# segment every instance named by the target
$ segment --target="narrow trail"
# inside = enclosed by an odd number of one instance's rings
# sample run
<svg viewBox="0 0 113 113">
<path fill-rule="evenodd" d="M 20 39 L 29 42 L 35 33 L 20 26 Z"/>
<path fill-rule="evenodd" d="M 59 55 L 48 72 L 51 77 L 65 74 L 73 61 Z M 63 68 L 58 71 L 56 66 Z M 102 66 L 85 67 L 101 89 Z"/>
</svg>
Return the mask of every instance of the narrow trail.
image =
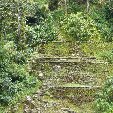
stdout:
<svg viewBox="0 0 113 113">
<path fill-rule="evenodd" d="M 32 68 L 35 73 L 37 73 L 38 78 L 42 80 L 43 82 L 42 86 L 32 97 L 28 96 L 27 95 L 26 100 L 23 105 L 23 113 L 94 113 L 94 111 L 92 107 L 93 106 L 93 102 L 95 99 L 95 95 L 102 87 L 103 83 L 106 78 L 107 72 L 107 67 L 108 63 L 102 60 L 100 60 L 92 56 L 86 56 L 75 42 L 61 41 L 56 41 L 45 44 L 47 43 L 42 43 L 37 50 L 38 54 L 34 59 L 36 63 L 32 63 Z"/>
</svg>

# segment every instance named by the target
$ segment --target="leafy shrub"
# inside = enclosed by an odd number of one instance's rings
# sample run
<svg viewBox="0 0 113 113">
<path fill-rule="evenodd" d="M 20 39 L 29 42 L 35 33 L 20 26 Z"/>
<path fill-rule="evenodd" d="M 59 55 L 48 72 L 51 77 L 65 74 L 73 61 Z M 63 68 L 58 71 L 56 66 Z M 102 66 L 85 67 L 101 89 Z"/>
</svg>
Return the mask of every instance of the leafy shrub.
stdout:
<svg viewBox="0 0 113 113">
<path fill-rule="evenodd" d="M 49 0 L 49 8 L 52 12 L 53 11 L 58 8 L 58 0 Z"/>
<path fill-rule="evenodd" d="M 82 4 L 81 4 L 74 0 L 70 0 L 69 4 L 68 5 L 68 13 L 76 13 L 82 11 L 84 11 L 84 7 L 85 8 L 87 7 L 85 6 Z"/>
<path fill-rule="evenodd" d="M 101 38 L 101 34 L 100 36 L 99 31 L 96 27 L 96 25 L 94 21 L 88 16 L 87 15 L 80 12 L 76 13 L 78 14 L 72 14 L 68 15 L 68 19 L 67 17 L 64 19 L 65 20 L 61 22 L 63 31 L 70 37 L 74 38 L 79 41 L 83 41 L 94 40 L 99 40 Z"/>
<path fill-rule="evenodd" d="M 48 17 L 48 18 L 40 24 L 33 27 L 27 26 L 28 33 L 27 31 L 28 34 L 27 41 L 28 46 L 33 47 L 37 46 L 37 44 L 38 44 L 42 41 L 51 41 L 55 39 L 56 37 L 57 39 L 57 34 L 56 29 L 54 25 L 52 20 L 53 20 L 51 15 L 49 16 Z"/>
<path fill-rule="evenodd" d="M 89 15 L 94 21 L 98 30 L 99 30 L 101 35 L 102 35 L 102 40 L 104 41 L 111 42 L 113 39 L 113 32 L 112 34 L 113 30 L 112 22 L 108 22 L 110 21 L 106 18 L 106 14 L 109 15 L 107 12 L 107 9 L 105 7 L 99 8 L 95 7 L 91 9 Z"/>
<path fill-rule="evenodd" d="M 113 50 L 109 50 L 111 51 L 106 51 L 100 54 L 100 55 L 103 59 L 108 61 L 109 63 L 113 63 Z"/>
<path fill-rule="evenodd" d="M 111 0 L 106 0 L 105 4 L 103 6 L 103 10 L 105 13 L 106 20 L 108 20 L 108 21 L 112 19 L 113 20 L 113 1 Z M 113 22 L 113 21 L 112 21 L 112 22 Z"/>
<path fill-rule="evenodd" d="M 109 78 L 106 82 L 104 86 L 102 91 L 98 94 L 97 93 L 97 98 L 95 106 L 97 112 L 100 113 L 112 113 L 113 111 L 113 97 L 112 99 L 113 95 L 113 76 Z"/>
<path fill-rule="evenodd" d="M 30 9 L 34 11 L 31 11 L 33 13 L 31 15 L 33 16 L 26 16 L 26 24 L 31 26 L 32 25 L 37 25 L 38 24 L 39 25 L 47 16 L 45 7 L 40 8 L 38 4 L 36 2 L 33 6 L 32 4 L 32 9 Z M 30 10 L 28 11 L 30 12 Z M 34 8 L 33 9 L 33 7 L 34 7 Z"/>
<path fill-rule="evenodd" d="M 26 18 L 29 14 L 30 17 L 33 13 L 33 16 L 35 11 L 34 12 L 33 2 L 31 1 L 26 2 L 25 0 L 15 1 L 16 0 L 4 1 L 2 0 L 0 3 L 2 15 L 1 16 L 0 36 L 0 105 L 8 105 L 15 101 L 16 99 L 18 102 L 18 97 L 22 98 L 22 95 L 26 96 L 27 90 L 30 92 L 32 88 L 36 88 L 37 80 L 37 78 L 31 75 L 28 70 L 27 63 L 28 57 L 30 57 L 30 54 L 33 50 L 27 46 L 26 41 Z M 36 12 L 36 15 L 39 20 L 37 20 L 37 23 L 42 20 L 42 19 L 44 16 L 40 10 L 38 8 Z M 38 16 L 37 13 L 41 12 L 40 13 Z M 18 15 L 18 19 L 17 17 Z"/>
<path fill-rule="evenodd" d="M 37 82 L 37 81 L 36 77 L 32 76 L 30 76 L 25 64 L 24 64 L 19 61 L 21 63 L 17 63 L 13 60 L 15 59 L 12 59 L 16 52 L 14 48 L 12 47 L 14 46 L 12 42 L 7 42 L 7 43 L 2 41 L 1 43 L 0 41 L 0 104 L 7 105 L 13 101 L 14 100 L 14 96 L 20 92 L 25 92 L 23 91 L 27 88 L 35 87 Z"/>
<path fill-rule="evenodd" d="M 57 23 L 57 26 L 60 25 L 60 21 L 62 21 L 64 19 L 65 15 L 65 14 L 64 10 L 60 9 L 59 9 L 57 10 L 56 10 L 52 12 L 51 11 L 51 15 L 54 21 L 54 24 Z"/>
</svg>

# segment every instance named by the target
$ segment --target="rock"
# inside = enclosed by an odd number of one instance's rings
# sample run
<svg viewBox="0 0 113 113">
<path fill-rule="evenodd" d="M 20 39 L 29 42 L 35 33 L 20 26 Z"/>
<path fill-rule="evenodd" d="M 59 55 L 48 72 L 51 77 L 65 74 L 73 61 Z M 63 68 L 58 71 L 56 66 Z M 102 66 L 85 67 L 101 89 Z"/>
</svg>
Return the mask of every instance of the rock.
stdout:
<svg viewBox="0 0 113 113">
<path fill-rule="evenodd" d="M 30 111 L 29 106 L 25 104 L 24 105 L 24 113 L 29 113 Z"/>
<path fill-rule="evenodd" d="M 71 110 L 68 108 L 63 108 L 60 110 L 66 111 L 68 113 L 77 113 L 75 111 Z"/>
<path fill-rule="evenodd" d="M 38 76 L 41 77 L 43 77 L 44 76 L 42 72 L 40 71 Z"/>
<path fill-rule="evenodd" d="M 35 101 L 31 101 L 30 105 L 31 109 L 35 108 L 36 106 Z"/>
<path fill-rule="evenodd" d="M 31 109 L 31 111 L 29 112 L 34 113 L 38 113 L 40 112 L 36 110 L 38 109 Z"/>
<path fill-rule="evenodd" d="M 14 106 L 13 106 L 8 110 L 12 113 L 13 113 L 17 112 L 18 108 L 18 106 L 16 105 Z"/>
<path fill-rule="evenodd" d="M 38 98 L 38 94 L 34 94 L 36 95 L 33 95 L 33 98 Z"/>
<path fill-rule="evenodd" d="M 76 55 L 72 53 L 72 56 L 74 56 Z"/>
<path fill-rule="evenodd" d="M 33 100 L 30 96 L 27 96 L 26 99 L 26 103 L 30 108 L 34 108 L 36 106 L 34 101 Z"/>
<path fill-rule="evenodd" d="M 38 76 L 40 80 L 44 80 L 44 75 L 40 70 Z"/>
<path fill-rule="evenodd" d="M 60 65 L 56 65 L 53 67 L 55 72 L 59 72 L 61 68 L 61 66 Z"/>
<path fill-rule="evenodd" d="M 31 102 L 32 100 L 33 99 L 29 96 L 27 96 L 26 99 L 27 102 Z"/>
</svg>

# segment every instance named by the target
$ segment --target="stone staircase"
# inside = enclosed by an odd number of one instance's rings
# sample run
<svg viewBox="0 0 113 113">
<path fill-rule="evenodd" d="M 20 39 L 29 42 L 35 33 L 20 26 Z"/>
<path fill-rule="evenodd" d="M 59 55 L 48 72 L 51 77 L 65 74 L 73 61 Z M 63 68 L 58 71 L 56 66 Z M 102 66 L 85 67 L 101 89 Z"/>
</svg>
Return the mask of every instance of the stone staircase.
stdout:
<svg viewBox="0 0 113 113">
<path fill-rule="evenodd" d="M 84 54 L 80 48 L 79 45 L 76 44 L 76 42 L 67 41 L 61 42 L 63 41 L 52 41 L 54 42 L 46 43 L 42 43 L 37 50 L 37 51 L 39 54 L 35 59 L 36 64 L 32 64 L 36 66 L 35 67 L 36 72 L 40 75 L 39 72 L 43 73 L 44 79 L 45 80 L 44 82 L 49 89 L 52 94 L 56 97 L 61 98 L 70 98 L 71 100 L 80 100 L 80 99 L 86 102 L 90 100 L 90 101 L 95 99 L 94 98 L 95 92 L 101 89 L 103 81 L 106 79 L 107 71 L 106 66 L 108 63 L 102 60 L 100 60 L 92 56 L 89 57 Z M 85 100 L 83 99 L 84 97 L 85 99 Z"/>
<path fill-rule="evenodd" d="M 84 105 L 91 102 L 92 103 L 95 99 L 95 94 L 100 90 L 101 90 L 103 84 L 107 76 L 108 72 L 107 66 L 108 64 L 107 62 L 96 58 L 96 57 L 92 56 L 88 56 L 84 54 L 84 53 L 76 42 L 66 41 L 52 41 L 54 42 L 46 43 L 44 42 L 39 45 L 39 48 L 37 48 L 37 51 L 32 58 L 30 63 L 31 64 L 31 69 L 34 73 L 38 75 L 38 78 L 42 80 L 43 84 L 39 91 L 34 94 L 33 99 L 36 104 L 34 108 L 31 110 L 35 110 L 34 111 L 30 113 L 82 113 L 93 113 L 93 112 L 86 110 L 85 106 Z M 76 110 L 70 109 L 70 107 L 67 103 L 72 103 L 79 106 L 83 105 L 81 109 L 80 107 L 80 112 Z M 49 104 L 52 102 L 47 100 L 45 101 L 44 99 L 46 96 L 52 99 L 52 100 L 55 105 L 56 106 Z M 54 99 L 55 99 L 59 100 L 58 101 L 57 103 Z"/>
</svg>

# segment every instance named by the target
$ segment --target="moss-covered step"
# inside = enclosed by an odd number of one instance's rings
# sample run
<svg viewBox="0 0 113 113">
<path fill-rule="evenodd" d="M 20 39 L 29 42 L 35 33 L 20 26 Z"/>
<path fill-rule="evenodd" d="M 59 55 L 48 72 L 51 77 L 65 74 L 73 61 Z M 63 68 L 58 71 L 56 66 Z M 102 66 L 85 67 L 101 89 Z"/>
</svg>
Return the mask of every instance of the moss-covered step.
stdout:
<svg viewBox="0 0 113 113">
<path fill-rule="evenodd" d="M 109 63 L 103 60 L 96 59 L 95 57 L 73 57 L 67 56 L 69 57 L 38 57 L 37 60 L 38 62 L 45 63 L 94 63 L 99 64 L 97 63 L 102 64 L 100 63 L 105 64 Z"/>
<path fill-rule="evenodd" d="M 81 72 L 77 73 L 64 75 L 60 75 L 60 72 L 59 75 L 54 74 L 51 76 L 47 76 L 47 80 L 48 79 L 51 81 L 55 81 L 53 82 L 57 81 L 55 82 L 59 84 L 70 83 L 77 83 L 85 85 L 87 84 L 88 85 L 102 85 L 103 83 L 104 80 L 105 82 L 106 76 L 105 75 L 101 76 L 103 75 L 98 75 L 90 73 L 79 73 Z"/>
<path fill-rule="evenodd" d="M 103 73 L 108 71 L 109 70 L 108 67 L 108 63 L 102 60 L 103 61 L 97 60 L 94 59 L 94 60 L 91 59 L 90 61 L 88 58 L 88 62 L 86 59 L 83 58 L 79 59 L 81 58 L 75 59 L 69 59 L 71 60 L 65 59 L 60 59 L 62 60 L 58 59 L 55 59 L 55 58 L 51 60 L 52 59 L 47 60 L 42 58 L 43 59 L 36 59 L 35 63 L 31 64 L 33 65 L 33 69 L 40 70 L 42 70 L 48 72 L 53 70 L 55 71 L 57 70 L 58 72 L 61 67 L 61 69 L 64 68 L 69 72 L 70 71 L 84 71 L 96 73 L 100 73 L 103 72 Z M 57 68 L 58 66 L 58 70 Z"/>
<path fill-rule="evenodd" d="M 94 100 L 96 92 L 98 92 L 101 88 L 101 86 L 95 86 L 83 85 L 72 83 L 66 83 L 68 84 L 61 85 L 54 87 L 51 86 L 50 91 L 53 96 L 60 99 L 60 98 L 63 99 L 67 98 L 68 99 L 76 103 L 83 102 L 90 102 Z"/>
<path fill-rule="evenodd" d="M 56 56 L 70 56 L 68 55 L 75 56 L 82 56 L 83 54 L 78 45 L 74 42 L 70 42 L 66 41 L 67 42 L 57 41 L 53 41 L 55 42 L 45 43 L 40 44 L 38 48 L 37 47 L 37 52 L 43 54 L 51 55 Z"/>
</svg>

